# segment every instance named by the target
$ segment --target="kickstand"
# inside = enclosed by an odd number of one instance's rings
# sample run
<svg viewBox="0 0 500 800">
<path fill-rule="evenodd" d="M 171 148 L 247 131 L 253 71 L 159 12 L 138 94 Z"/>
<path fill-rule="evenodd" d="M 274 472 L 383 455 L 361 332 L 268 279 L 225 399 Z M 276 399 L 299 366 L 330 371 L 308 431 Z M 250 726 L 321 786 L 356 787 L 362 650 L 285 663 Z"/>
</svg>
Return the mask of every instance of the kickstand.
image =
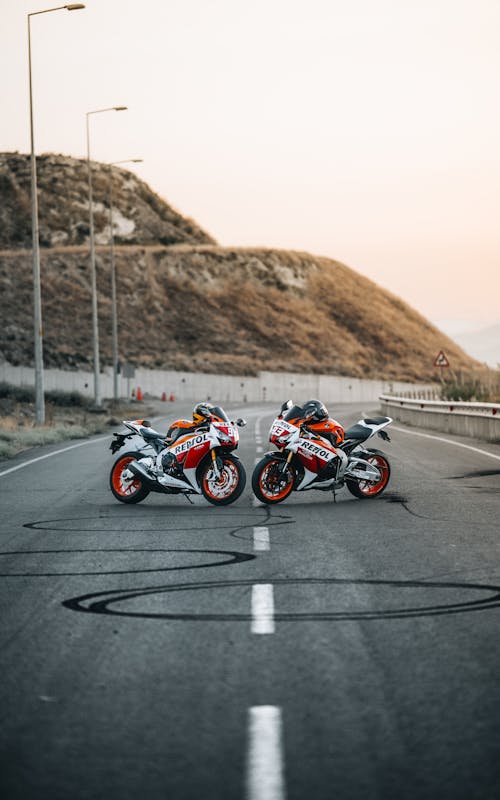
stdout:
<svg viewBox="0 0 500 800">
<path fill-rule="evenodd" d="M 194 504 L 189 495 L 190 494 L 184 493 L 183 493 L 185 497 L 188 501 L 189 503 L 194 505 Z"/>
<path fill-rule="evenodd" d="M 333 500 L 335 504 L 336 502 L 336 494 L 335 487 L 332 487 Z"/>
</svg>

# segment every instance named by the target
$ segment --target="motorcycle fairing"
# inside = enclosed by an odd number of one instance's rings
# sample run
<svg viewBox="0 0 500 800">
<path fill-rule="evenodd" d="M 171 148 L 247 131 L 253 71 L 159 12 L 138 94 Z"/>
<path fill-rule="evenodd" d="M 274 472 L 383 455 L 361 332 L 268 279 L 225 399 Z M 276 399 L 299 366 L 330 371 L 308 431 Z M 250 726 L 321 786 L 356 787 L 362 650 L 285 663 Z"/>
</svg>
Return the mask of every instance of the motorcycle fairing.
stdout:
<svg viewBox="0 0 500 800">
<path fill-rule="evenodd" d="M 326 442 L 322 438 L 308 439 L 300 437 L 297 443 L 297 447 L 296 454 L 304 469 L 304 477 L 296 490 L 301 490 L 307 486 L 337 457 L 337 453 L 331 446 L 327 446 Z"/>
</svg>

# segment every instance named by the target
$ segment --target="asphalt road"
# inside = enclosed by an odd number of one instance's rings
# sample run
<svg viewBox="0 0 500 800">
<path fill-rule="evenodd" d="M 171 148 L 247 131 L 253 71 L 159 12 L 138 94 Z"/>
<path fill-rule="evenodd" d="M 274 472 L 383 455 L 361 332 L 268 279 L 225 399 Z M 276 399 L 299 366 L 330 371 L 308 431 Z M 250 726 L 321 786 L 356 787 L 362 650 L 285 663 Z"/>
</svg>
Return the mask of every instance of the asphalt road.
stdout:
<svg viewBox="0 0 500 800">
<path fill-rule="evenodd" d="M 379 499 L 357 500 L 343 490 L 334 504 L 331 493 L 301 493 L 269 510 L 252 502 L 250 474 L 265 440 L 274 409 L 268 405 L 231 410 L 248 418 L 239 450 L 249 478 L 244 495 L 231 507 L 217 508 L 196 497 L 192 506 L 184 498 L 151 495 L 140 505 L 128 507 L 115 501 L 108 488 L 109 440 L 100 439 L 29 464 L 30 460 L 74 444 L 41 448 L 0 464 L 0 709 L 0 794 L 3 800 L 133 800 L 285 800 L 490 799 L 500 796 L 500 543 L 500 446 L 445 436 L 447 443 L 396 424 L 391 427 L 392 443 L 376 442 L 392 460 L 392 483 Z M 347 425 L 357 420 L 362 406 L 335 408 L 335 416 Z M 166 408 L 171 418 L 189 410 L 177 403 Z"/>
</svg>

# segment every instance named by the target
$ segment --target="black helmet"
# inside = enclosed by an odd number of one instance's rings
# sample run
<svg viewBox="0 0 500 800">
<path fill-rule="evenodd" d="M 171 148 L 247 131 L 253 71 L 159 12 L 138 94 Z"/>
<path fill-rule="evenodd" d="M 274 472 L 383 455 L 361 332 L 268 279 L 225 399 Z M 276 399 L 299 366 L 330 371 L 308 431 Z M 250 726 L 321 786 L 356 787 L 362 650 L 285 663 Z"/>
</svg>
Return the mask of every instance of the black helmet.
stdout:
<svg viewBox="0 0 500 800">
<path fill-rule="evenodd" d="M 198 424 L 210 418 L 214 407 L 211 403 L 203 402 L 196 405 L 193 410 L 193 421 Z"/>
<path fill-rule="evenodd" d="M 322 421 L 328 418 L 329 415 L 326 407 L 321 401 L 317 400 L 308 400 L 304 405 L 302 411 L 304 418 L 309 419 L 316 421 Z"/>
</svg>

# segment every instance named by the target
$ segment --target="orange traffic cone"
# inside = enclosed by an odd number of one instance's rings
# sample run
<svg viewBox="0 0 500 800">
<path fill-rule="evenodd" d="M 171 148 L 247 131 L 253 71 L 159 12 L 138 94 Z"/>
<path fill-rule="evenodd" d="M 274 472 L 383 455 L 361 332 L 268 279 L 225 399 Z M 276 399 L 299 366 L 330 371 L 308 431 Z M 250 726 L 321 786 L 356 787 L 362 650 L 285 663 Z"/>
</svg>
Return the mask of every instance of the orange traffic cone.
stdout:
<svg viewBox="0 0 500 800">
<path fill-rule="evenodd" d="M 137 396 L 136 394 L 137 400 L 139 402 L 143 400 L 143 395 L 142 391 L 140 387 L 138 387 L 137 390 Z"/>
<path fill-rule="evenodd" d="M 166 401 L 167 397 L 166 398 L 166 394 L 164 391 L 161 396 L 161 401 Z"/>
<path fill-rule="evenodd" d="M 174 395 L 172 393 L 169 398 L 169 401 L 173 402 L 175 399 Z"/>
</svg>

